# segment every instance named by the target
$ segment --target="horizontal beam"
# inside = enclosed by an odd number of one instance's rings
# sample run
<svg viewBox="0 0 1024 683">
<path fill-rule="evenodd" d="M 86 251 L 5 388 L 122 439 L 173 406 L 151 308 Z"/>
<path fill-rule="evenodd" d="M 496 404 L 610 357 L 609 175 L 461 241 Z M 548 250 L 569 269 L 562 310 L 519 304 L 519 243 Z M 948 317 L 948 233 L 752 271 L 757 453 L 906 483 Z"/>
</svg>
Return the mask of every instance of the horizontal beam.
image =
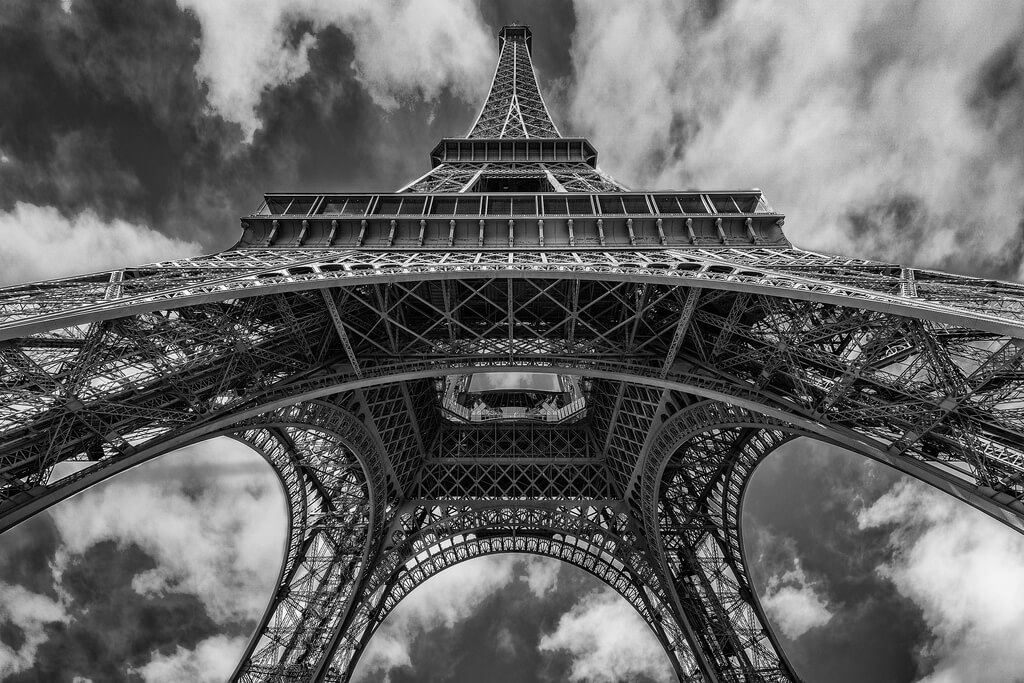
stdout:
<svg viewBox="0 0 1024 683">
<path fill-rule="evenodd" d="M 328 248 L 353 248 L 419 253 L 427 251 L 484 251 L 511 250 L 561 252 L 568 250 L 663 250 L 668 247 L 687 248 L 698 246 L 742 248 L 781 247 L 790 246 L 782 230 L 782 217 L 776 214 L 686 215 L 680 214 L 608 214 L 574 215 L 542 213 L 531 203 L 528 214 L 418 215 L 387 214 L 368 217 L 353 216 L 300 218 L 296 216 L 254 216 L 242 220 L 243 235 L 233 249 L 258 248 L 296 249 L 301 239 L 303 249 Z"/>
</svg>

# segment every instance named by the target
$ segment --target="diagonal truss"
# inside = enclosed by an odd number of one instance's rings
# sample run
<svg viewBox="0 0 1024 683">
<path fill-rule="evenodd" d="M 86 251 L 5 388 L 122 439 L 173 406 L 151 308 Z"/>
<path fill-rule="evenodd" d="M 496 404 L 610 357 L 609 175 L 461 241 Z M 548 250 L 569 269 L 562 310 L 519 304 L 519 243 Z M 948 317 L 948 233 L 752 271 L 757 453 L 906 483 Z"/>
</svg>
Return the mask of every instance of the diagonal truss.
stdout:
<svg viewBox="0 0 1024 683">
<path fill-rule="evenodd" d="M 0 289 L 0 531 L 122 470 L 190 443 L 221 434 L 242 440 L 264 456 L 282 480 L 289 499 L 289 542 L 274 595 L 236 673 L 237 680 L 346 680 L 374 632 L 399 601 L 429 576 L 471 557 L 500 552 L 534 553 L 574 564 L 608 583 L 636 609 L 665 648 L 680 681 L 787 681 L 796 679 L 751 586 L 739 520 L 745 487 L 760 460 L 798 434 L 826 440 L 904 470 L 1023 530 L 1024 506 L 1024 286 L 803 251 L 785 241 L 781 220 L 758 193 L 630 193 L 599 171 L 589 142 L 559 137 L 537 92 L 526 27 L 505 27 L 494 84 L 469 138 L 444 140 L 433 153 L 434 169 L 400 193 L 388 195 L 270 195 L 260 211 L 245 218 L 239 245 L 219 254 Z M 549 423 L 520 417 L 477 423 L 452 417 L 443 400 L 454 377 L 485 371 L 572 375 L 581 392 L 574 417 Z M 52 481 L 53 465 L 71 460 L 85 468 Z M 523 192 L 473 188 L 482 181 L 519 183 Z"/>
<path fill-rule="evenodd" d="M 532 47 L 532 37 L 528 28 L 523 26 L 505 26 L 499 33 L 500 52 L 496 69 L 488 95 L 468 137 L 475 138 L 561 137 L 547 110 L 537 84 L 531 57 Z"/>
</svg>

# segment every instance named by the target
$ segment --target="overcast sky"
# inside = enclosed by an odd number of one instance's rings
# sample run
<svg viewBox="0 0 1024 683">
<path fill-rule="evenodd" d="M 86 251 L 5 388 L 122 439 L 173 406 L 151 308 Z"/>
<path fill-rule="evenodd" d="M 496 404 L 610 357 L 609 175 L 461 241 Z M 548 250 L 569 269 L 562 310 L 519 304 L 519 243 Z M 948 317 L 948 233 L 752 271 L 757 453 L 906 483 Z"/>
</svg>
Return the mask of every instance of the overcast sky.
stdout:
<svg viewBox="0 0 1024 683">
<path fill-rule="evenodd" d="M 908 0 L 511 3 L 248 0 L 4 0 L 0 12 L 0 281 L 10 283 L 221 250 L 237 240 L 239 216 L 257 208 L 263 191 L 390 190 L 425 172 L 428 152 L 440 137 L 464 134 L 480 107 L 497 58 L 496 29 L 513 19 L 532 26 L 539 83 L 560 130 L 592 139 L 603 169 L 631 188 L 763 188 L 797 246 L 1005 279 L 1024 278 L 1024 5 L 1017 1 L 912 2 Z M 0 679 L 15 681 L 221 681 L 231 670 L 276 580 L 285 525 L 282 495 L 266 465 L 234 441 L 216 440 L 143 466 L 31 520 L 0 538 Z M 744 535 L 760 596 L 799 673 L 808 681 L 1024 681 L 1024 541 L 1005 527 L 887 469 L 808 441 L 797 441 L 768 459 L 755 475 L 745 508 Z M 624 602 L 581 571 L 550 561 L 511 556 L 476 560 L 437 576 L 403 602 L 378 634 L 359 667 L 362 680 L 500 680 L 665 680 L 670 671 L 652 636 Z"/>
</svg>

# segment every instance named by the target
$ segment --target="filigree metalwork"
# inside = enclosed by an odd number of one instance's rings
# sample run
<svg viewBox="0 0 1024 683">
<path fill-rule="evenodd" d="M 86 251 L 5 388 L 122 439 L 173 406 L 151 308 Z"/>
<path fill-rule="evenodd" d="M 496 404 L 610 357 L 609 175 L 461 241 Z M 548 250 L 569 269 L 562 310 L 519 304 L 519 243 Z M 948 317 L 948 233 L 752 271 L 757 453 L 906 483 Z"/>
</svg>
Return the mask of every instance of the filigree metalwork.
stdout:
<svg viewBox="0 0 1024 683">
<path fill-rule="evenodd" d="M 790 245 L 761 193 L 629 193 L 600 172 L 589 142 L 559 137 L 537 93 L 526 27 L 507 27 L 492 90 L 469 138 L 445 140 L 434 153 L 435 168 L 400 193 L 388 195 L 268 195 L 262 210 L 244 218 L 240 244 L 219 254 L 0 289 L 0 530 L 113 474 L 194 441 L 225 433 L 249 443 L 269 460 L 289 493 L 290 539 L 277 590 L 235 676 L 240 680 L 345 680 L 377 627 L 398 602 L 426 578 L 459 561 L 500 551 L 534 553 L 575 564 L 605 581 L 633 605 L 665 647 L 680 680 L 779 681 L 796 679 L 750 585 L 739 520 L 745 486 L 758 462 L 785 440 L 800 434 L 830 441 L 906 471 L 1024 530 L 1024 286 L 803 251 Z M 546 372 L 571 377 L 582 393 L 571 419 L 452 419 L 448 377 L 483 372 Z M 79 460 L 85 469 L 51 481 L 55 463 Z M 529 189 L 502 195 L 503 181 Z M 473 190 L 485 175 L 497 186 Z"/>
</svg>

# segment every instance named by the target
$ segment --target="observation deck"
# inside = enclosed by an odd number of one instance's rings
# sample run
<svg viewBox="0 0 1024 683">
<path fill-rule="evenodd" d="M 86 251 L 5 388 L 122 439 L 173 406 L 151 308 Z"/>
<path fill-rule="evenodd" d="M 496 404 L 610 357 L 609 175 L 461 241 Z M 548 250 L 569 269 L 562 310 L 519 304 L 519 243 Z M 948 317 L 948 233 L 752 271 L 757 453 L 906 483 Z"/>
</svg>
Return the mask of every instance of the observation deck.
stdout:
<svg viewBox="0 0 1024 683">
<path fill-rule="evenodd" d="M 269 194 L 256 212 L 242 220 L 243 234 L 235 248 L 269 247 L 274 248 L 314 247 L 377 250 L 556 250 L 661 249 L 675 247 L 736 247 L 791 246 L 782 231 L 784 216 L 773 211 L 759 190 L 706 192 L 511 193 Z"/>
</svg>

